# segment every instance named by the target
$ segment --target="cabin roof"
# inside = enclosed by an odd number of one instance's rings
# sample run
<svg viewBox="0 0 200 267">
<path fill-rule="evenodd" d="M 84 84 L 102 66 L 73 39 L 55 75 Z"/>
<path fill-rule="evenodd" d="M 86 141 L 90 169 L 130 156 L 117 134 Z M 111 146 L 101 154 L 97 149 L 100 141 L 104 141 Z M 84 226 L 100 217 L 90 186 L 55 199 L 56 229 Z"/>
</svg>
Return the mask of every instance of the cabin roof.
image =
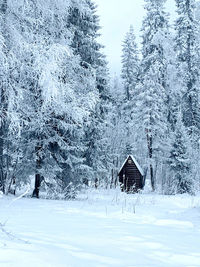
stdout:
<svg viewBox="0 0 200 267">
<path fill-rule="evenodd" d="M 123 163 L 120 169 L 119 174 L 121 172 L 124 166 L 129 158 L 130 156 L 132 160 L 135 164 L 142 176 L 144 176 L 144 174 L 143 170 L 133 155 L 129 155 Z"/>
</svg>

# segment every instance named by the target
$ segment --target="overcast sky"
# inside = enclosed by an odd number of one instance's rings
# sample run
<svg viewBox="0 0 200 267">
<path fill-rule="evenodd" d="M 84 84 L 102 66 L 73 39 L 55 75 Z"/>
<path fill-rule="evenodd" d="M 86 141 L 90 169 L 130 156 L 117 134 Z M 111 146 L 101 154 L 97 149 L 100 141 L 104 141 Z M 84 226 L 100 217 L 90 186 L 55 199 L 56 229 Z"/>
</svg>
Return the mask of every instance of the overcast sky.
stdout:
<svg viewBox="0 0 200 267">
<path fill-rule="evenodd" d="M 138 43 L 140 41 L 142 20 L 145 13 L 143 6 L 144 6 L 144 0 L 93 0 L 99 5 L 97 10 L 100 17 L 100 25 L 102 26 L 101 35 L 101 43 L 105 45 L 105 53 L 109 62 L 110 71 L 112 76 L 115 71 L 118 75 L 120 73 L 121 65 L 121 45 L 125 35 L 128 30 L 131 23 L 134 27 Z M 167 10 L 171 13 L 174 18 L 175 11 L 174 0 L 167 0 Z"/>
</svg>

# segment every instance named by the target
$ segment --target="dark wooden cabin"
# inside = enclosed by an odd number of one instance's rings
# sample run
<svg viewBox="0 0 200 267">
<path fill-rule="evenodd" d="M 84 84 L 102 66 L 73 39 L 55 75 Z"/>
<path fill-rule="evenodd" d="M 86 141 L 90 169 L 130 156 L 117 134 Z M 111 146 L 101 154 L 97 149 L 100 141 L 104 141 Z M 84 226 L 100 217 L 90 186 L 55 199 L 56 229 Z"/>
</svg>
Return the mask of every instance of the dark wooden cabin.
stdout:
<svg viewBox="0 0 200 267">
<path fill-rule="evenodd" d="M 120 170 L 118 175 L 121 188 L 122 191 L 131 192 L 137 192 L 142 189 L 143 189 L 144 185 L 144 174 L 142 169 L 136 159 L 131 155 L 130 154 L 124 162 Z"/>
</svg>

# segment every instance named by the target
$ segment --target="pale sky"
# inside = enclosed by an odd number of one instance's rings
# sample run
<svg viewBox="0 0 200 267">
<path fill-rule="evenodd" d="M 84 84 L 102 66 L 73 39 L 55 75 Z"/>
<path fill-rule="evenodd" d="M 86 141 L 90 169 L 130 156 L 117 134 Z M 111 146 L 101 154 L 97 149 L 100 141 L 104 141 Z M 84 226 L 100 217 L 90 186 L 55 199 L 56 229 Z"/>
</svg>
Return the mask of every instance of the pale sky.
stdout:
<svg viewBox="0 0 200 267">
<path fill-rule="evenodd" d="M 121 47 L 123 39 L 131 24 L 133 25 L 138 42 L 142 41 L 140 38 L 141 34 L 140 30 L 141 28 L 143 17 L 145 13 L 143 6 L 144 6 L 144 0 L 94 0 L 98 5 L 97 13 L 100 17 L 100 25 L 102 26 L 101 35 L 101 43 L 105 46 L 104 53 L 106 54 L 110 69 L 111 77 L 115 72 L 119 75 L 121 68 Z M 175 13 L 175 9 L 174 0 L 167 0 L 167 11 L 171 13 L 173 18 Z"/>
</svg>

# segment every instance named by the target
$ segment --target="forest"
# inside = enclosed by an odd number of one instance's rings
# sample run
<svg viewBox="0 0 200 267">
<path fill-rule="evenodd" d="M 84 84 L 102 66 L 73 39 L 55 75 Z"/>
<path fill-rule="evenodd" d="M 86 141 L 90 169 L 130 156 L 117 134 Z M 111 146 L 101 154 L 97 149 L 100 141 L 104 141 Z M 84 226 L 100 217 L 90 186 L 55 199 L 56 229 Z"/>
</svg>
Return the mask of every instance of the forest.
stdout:
<svg viewBox="0 0 200 267">
<path fill-rule="evenodd" d="M 121 76 L 111 80 L 106 57 L 103 51 L 103 46 L 99 41 L 100 22 L 97 13 L 97 7 L 92 0 L 0 0 L 0 7 L 0 191 L 5 194 L 22 192 L 25 188 L 31 188 L 33 196 L 38 197 L 41 190 L 46 198 L 60 199 L 70 199 L 76 197 L 83 187 L 114 188 L 118 186 L 118 171 L 127 155 L 134 155 L 144 170 L 146 182 L 151 191 L 164 195 L 187 194 L 196 195 L 200 190 L 200 96 L 200 8 L 194 0 L 176 0 L 177 18 L 172 26 L 170 22 L 170 16 L 165 9 L 166 0 L 145 0 L 146 15 L 143 19 L 141 33 L 143 42 L 138 45 L 134 32 L 134 25 L 129 28 L 122 43 L 122 65 Z"/>
</svg>

